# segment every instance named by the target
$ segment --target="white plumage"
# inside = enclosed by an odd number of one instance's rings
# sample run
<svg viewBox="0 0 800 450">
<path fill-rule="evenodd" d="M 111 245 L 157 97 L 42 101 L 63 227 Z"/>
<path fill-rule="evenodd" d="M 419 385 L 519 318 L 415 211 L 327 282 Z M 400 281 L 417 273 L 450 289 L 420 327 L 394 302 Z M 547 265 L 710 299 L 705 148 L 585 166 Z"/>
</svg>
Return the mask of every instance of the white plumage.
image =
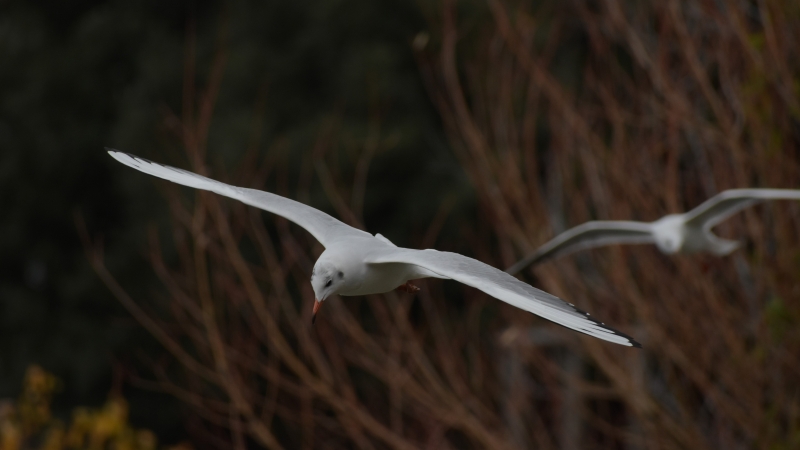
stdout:
<svg viewBox="0 0 800 450">
<path fill-rule="evenodd" d="M 345 224 L 325 213 L 309 206 L 268 192 L 233 186 L 183 170 L 159 164 L 107 148 L 110 155 L 120 162 L 148 174 L 183 185 L 217 193 L 284 217 L 302 227 L 314 236 L 326 248 L 315 264 L 311 279 L 316 298 L 315 310 L 331 295 L 366 295 L 391 291 L 411 280 L 430 277 L 455 280 L 475 288 L 512 305 L 540 316 L 568 328 L 617 344 L 641 347 L 633 339 L 598 322 L 582 311 L 552 295 L 537 289 L 500 270 L 476 260 L 456 253 L 400 248 L 379 234 L 374 236 Z"/>
<path fill-rule="evenodd" d="M 800 200 L 800 190 L 776 189 L 753 189 L 735 189 L 724 191 L 684 214 L 671 214 L 653 222 L 617 221 L 590 221 L 563 232 L 542 246 L 538 250 L 509 267 L 505 272 L 515 274 L 527 267 L 557 256 L 563 256 L 581 250 L 615 244 L 654 244 L 665 254 L 707 252 L 717 255 L 726 255 L 738 248 L 739 242 L 718 238 L 710 229 L 739 211 L 762 201 L 783 199 L 788 200 Z"/>
</svg>

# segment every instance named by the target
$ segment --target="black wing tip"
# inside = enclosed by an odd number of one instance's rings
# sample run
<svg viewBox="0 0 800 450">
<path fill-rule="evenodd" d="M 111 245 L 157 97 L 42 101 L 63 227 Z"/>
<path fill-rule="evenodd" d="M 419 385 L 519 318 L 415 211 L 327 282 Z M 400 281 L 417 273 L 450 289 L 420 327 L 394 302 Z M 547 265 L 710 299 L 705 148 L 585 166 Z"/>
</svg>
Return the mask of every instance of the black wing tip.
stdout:
<svg viewBox="0 0 800 450">
<path fill-rule="evenodd" d="M 635 348 L 643 348 L 641 343 L 637 341 L 630 336 L 606 325 L 602 322 L 600 322 L 591 317 L 589 313 L 579 309 L 572 304 L 568 304 L 577 312 L 583 314 L 586 318 L 594 323 L 598 326 L 608 331 L 612 334 L 623 338 L 627 340 L 630 345 Z"/>
<path fill-rule="evenodd" d="M 631 347 L 638 348 L 643 348 L 641 344 L 630 336 L 615 329 L 609 327 L 601 323 L 597 323 L 602 327 L 610 332 L 615 335 L 623 338 L 627 340 Z"/>
</svg>

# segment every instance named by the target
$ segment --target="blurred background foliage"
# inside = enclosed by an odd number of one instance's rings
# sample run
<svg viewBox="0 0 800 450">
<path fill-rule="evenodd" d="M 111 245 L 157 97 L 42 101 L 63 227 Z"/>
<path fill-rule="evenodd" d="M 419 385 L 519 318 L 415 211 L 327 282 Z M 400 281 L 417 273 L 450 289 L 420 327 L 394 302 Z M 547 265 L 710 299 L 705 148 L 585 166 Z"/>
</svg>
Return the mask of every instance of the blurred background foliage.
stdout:
<svg viewBox="0 0 800 450">
<path fill-rule="evenodd" d="M 3 402 L 0 407 L 0 450 L 16 450 L 37 448 L 42 450 L 83 449 L 99 450 L 109 448 L 121 450 L 154 450 L 158 448 L 156 436 L 149 430 L 132 428 L 127 422 L 128 409 L 126 401 L 120 397 L 111 398 L 99 409 L 76 408 L 73 412 L 71 419 L 67 425 L 53 417 L 50 406 L 54 395 L 59 389 L 59 379 L 33 364 L 26 371 L 20 396 L 15 402 Z M 191 450 L 191 446 L 183 443 L 169 448 L 169 450 Z"/>
<path fill-rule="evenodd" d="M 0 9 L 0 398 L 17 398 L 26 368 L 37 363 L 62 380 L 51 413 L 65 424 L 76 407 L 87 405 L 102 416 L 126 398 L 133 427 L 149 429 L 169 444 L 190 438 L 196 448 L 230 446 L 460 448 L 796 448 L 800 443 L 800 334 L 798 205 L 769 204 L 721 227 L 722 235 L 744 239 L 745 247 L 731 258 L 664 257 L 651 248 L 612 248 L 566 258 L 525 273 L 536 286 L 568 299 L 643 341 L 646 350 L 635 354 L 582 338 L 451 283 L 426 283 L 418 298 L 378 297 L 328 304 L 314 329 L 308 329 L 308 269 L 319 251 L 311 239 L 270 216 L 149 179 L 112 161 L 102 149 L 106 146 L 296 198 L 404 245 L 458 251 L 502 267 L 567 227 L 592 219 L 651 219 L 688 209 L 722 189 L 745 186 L 795 188 L 800 177 L 799 5 L 795 1 L 587 2 L 306 0 L 294 2 L 61 2 L 5 0 Z M 205 282 L 210 285 L 232 371 L 220 373 L 208 324 L 192 319 Z M 151 335 L 157 326 L 187 350 L 203 369 L 189 369 Z M 84 224 L 93 247 L 88 262 L 78 232 Z M 144 308 L 135 321 L 113 297 Z M 141 314 L 158 319 L 146 332 Z M 286 348 L 270 347 L 275 338 L 286 339 Z M 264 326 L 263 305 L 275 329 Z"/>
<path fill-rule="evenodd" d="M 234 2 L 224 5 L 208 2 L 157 2 L 81 1 L 72 3 L 12 1 L 0 2 L 0 204 L 3 211 L 0 239 L 0 397 L 15 397 L 25 369 L 34 361 L 60 376 L 64 388 L 53 406 L 63 414 L 78 404 L 101 404 L 112 385 L 114 362 L 135 363 L 137 350 L 154 351 L 146 333 L 119 307 L 86 262 L 73 220 L 75 210 L 83 214 L 92 232 L 105 236 L 107 260 L 125 284 L 142 296 L 153 294 L 155 278 L 142 252 L 148 224 L 166 221 L 167 206 L 151 182 L 116 164 L 102 149 L 106 145 L 183 167 L 187 163 L 164 149 L 170 148 L 164 117 L 183 108 L 185 59 L 195 57 L 198 86 L 207 83 L 209 66 L 220 48 L 227 50 L 223 78 L 208 144 L 210 162 L 223 167 L 238 163 L 248 149 L 286 162 L 284 181 L 295 186 L 298 170 L 325 129 L 331 146 L 354 152 L 369 134 L 379 136 L 368 182 L 366 223 L 401 243 L 436 212 L 438 200 L 450 196 L 467 208 L 472 201 L 465 178 L 448 153 L 437 116 L 423 88 L 409 42 L 425 24 L 414 4 L 401 1 L 376 2 L 360 1 Z M 181 432 L 178 408 L 163 397 L 139 391 L 131 400 L 132 418 L 160 432 Z M 318 207 L 330 209 L 324 198 L 311 201 Z"/>
</svg>

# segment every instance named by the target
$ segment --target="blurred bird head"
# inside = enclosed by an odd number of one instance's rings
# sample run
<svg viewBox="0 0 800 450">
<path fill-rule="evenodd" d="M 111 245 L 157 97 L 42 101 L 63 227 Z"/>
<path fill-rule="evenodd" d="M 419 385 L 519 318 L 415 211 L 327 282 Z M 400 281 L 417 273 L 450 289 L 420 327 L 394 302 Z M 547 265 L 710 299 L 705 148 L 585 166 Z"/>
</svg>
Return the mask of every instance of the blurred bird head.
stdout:
<svg viewBox="0 0 800 450">
<path fill-rule="evenodd" d="M 675 214 L 668 215 L 655 222 L 653 228 L 653 233 L 656 245 L 663 253 L 670 254 L 678 253 L 683 247 L 685 240 L 685 220 L 683 215 Z"/>
</svg>

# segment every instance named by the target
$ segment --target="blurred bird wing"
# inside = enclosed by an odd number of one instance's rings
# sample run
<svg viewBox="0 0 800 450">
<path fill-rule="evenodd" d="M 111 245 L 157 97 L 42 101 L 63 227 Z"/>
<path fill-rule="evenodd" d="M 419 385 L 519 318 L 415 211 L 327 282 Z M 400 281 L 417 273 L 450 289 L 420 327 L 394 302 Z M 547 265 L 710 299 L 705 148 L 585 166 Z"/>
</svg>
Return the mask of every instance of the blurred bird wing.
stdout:
<svg viewBox="0 0 800 450">
<path fill-rule="evenodd" d="M 370 254 L 364 262 L 372 264 L 404 263 L 420 267 L 437 274 L 443 278 L 450 278 L 480 290 L 502 301 L 571 329 L 611 342 L 627 346 L 642 347 L 630 337 L 606 326 L 602 323 L 590 318 L 588 314 L 554 296 L 533 287 L 498 269 L 471 258 L 455 253 L 432 250 L 417 250 L 398 248 L 383 247 Z"/>
<path fill-rule="evenodd" d="M 707 200 L 700 205 L 685 214 L 687 227 L 700 227 L 707 231 L 733 215 L 744 209 L 762 201 L 783 199 L 790 200 L 800 200 L 800 190 L 780 189 L 733 189 L 724 191 Z"/>
<path fill-rule="evenodd" d="M 252 189 L 233 186 L 184 170 L 160 164 L 119 151 L 107 149 L 108 153 L 119 162 L 148 174 L 186 186 L 213 192 L 223 196 L 238 200 L 246 204 L 281 216 L 297 224 L 314 236 L 323 246 L 327 247 L 340 238 L 372 236 L 368 233 L 352 227 L 315 208 L 287 198 L 267 192 Z"/>
<path fill-rule="evenodd" d="M 618 244 L 639 244 L 654 243 L 654 238 L 652 232 L 651 224 L 642 222 L 628 221 L 590 221 L 570 229 L 560 234 L 542 246 L 533 253 L 527 256 L 508 268 L 506 272 L 513 275 L 531 265 L 539 263 L 546 259 L 569 254 L 578 251 L 602 246 Z"/>
</svg>

